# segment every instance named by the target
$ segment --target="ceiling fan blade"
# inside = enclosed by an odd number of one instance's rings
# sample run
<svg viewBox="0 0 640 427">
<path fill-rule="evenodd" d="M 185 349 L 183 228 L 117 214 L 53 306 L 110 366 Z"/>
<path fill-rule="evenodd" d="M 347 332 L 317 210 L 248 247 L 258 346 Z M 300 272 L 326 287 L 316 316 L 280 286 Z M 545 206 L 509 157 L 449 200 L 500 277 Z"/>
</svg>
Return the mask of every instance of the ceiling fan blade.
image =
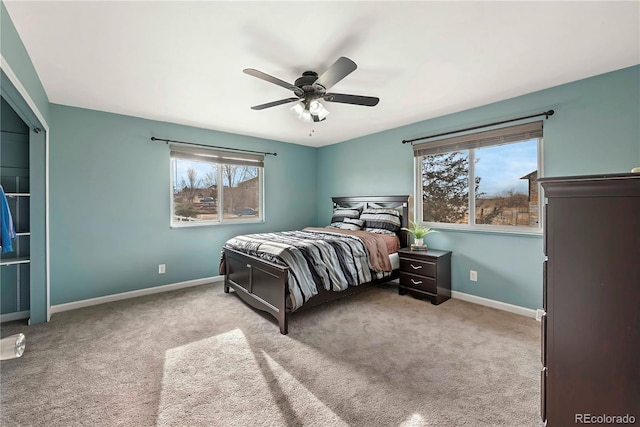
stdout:
<svg viewBox="0 0 640 427">
<path fill-rule="evenodd" d="M 323 97 L 324 101 L 350 104 L 366 106 L 370 106 L 371 107 L 377 105 L 380 98 L 365 96 L 334 93 L 328 93 Z"/>
<path fill-rule="evenodd" d="M 287 82 L 267 74 L 255 69 L 247 68 L 242 71 L 247 74 L 261 79 L 288 89 L 292 90 L 296 95 L 301 96 L 303 95 L 304 91 L 298 87 L 291 84 Z"/>
<path fill-rule="evenodd" d="M 286 98 L 288 99 L 284 99 L 263 104 L 250 107 L 252 108 L 250 109 L 256 110 L 260 110 L 280 105 L 291 102 L 298 101 L 301 99 L 297 98 Z"/>
<path fill-rule="evenodd" d="M 357 65 L 351 59 L 344 57 L 340 57 L 337 61 L 326 70 L 314 83 L 314 85 L 320 85 L 326 89 L 328 89 L 340 81 L 356 69 Z"/>
</svg>

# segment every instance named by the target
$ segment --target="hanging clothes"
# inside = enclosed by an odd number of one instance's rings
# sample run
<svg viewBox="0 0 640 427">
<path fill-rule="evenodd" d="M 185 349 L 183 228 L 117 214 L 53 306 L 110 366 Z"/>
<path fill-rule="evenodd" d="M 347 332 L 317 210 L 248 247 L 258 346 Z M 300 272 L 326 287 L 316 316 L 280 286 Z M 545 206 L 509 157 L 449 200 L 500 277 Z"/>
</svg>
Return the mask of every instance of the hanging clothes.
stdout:
<svg viewBox="0 0 640 427">
<path fill-rule="evenodd" d="M 4 190 L 0 184 L 0 244 L 2 253 L 13 252 L 12 240 L 16 238 L 16 235 L 10 209 Z"/>
</svg>

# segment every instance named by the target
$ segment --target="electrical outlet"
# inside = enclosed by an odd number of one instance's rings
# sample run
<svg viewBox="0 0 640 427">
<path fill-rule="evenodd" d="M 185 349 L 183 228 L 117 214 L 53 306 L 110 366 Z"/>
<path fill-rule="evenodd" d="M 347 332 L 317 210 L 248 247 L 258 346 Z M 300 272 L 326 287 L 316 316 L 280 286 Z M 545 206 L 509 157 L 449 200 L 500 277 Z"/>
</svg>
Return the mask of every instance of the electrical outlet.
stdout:
<svg viewBox="0 0 640 427">
<path fill-rule="evenodd" d="M 158 274 L 165 274 L 166 270 L 166 265 L 164 264 L 159 264 L 158 269 Z"/>
<path fill-rule="evenodd" d="M 477 271 L 471 270 L 470 271 L 470 280 L 476 282 L 477 282 Z"/>
</svg>

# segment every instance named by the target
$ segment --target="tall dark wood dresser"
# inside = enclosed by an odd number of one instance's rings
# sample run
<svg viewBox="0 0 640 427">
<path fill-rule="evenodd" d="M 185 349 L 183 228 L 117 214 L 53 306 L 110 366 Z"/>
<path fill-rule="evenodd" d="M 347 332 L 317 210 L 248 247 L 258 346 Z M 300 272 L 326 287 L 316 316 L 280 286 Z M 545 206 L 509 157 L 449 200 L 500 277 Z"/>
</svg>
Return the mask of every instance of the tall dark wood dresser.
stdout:
<svg viewBox="0 0 640 427">
<path fill-rule="evenodd" d="M 547 258 L 544 264 L 544 283 L 542 328 L 541 417 L 548 427 L 558 427 L 584 424 L 609 425 L 640 424 L 640 174 L 615 174 L 594 176 L 548 178 L 540 179 L 546 198 L 544 251 Z"/>
</svg>

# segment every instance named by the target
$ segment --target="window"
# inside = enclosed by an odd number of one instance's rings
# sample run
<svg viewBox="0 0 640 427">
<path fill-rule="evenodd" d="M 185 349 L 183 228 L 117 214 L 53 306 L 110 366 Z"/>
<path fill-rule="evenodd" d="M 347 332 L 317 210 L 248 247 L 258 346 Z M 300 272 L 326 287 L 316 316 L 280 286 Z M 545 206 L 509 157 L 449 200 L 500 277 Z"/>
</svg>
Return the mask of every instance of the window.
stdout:
<svg viewBox="0 0 640 427">
<path fill-rule="evenodd" d="M 171 145 L 171 226 L 204 225 L 226 223 L 263 221 L 263 156 L 259 155 L 184 146 Z"/>
<path fill-rule="evenodd" d="M 539 155 L 542 138 L 542 121 L 413 145 L 416 162 L 416 191 L 418 203 L 418 219 L 424 222 L 444 224 L 455 227 L 523 232 L 540 232 L 538 177 L 540 166 Z"/>
</svg>

